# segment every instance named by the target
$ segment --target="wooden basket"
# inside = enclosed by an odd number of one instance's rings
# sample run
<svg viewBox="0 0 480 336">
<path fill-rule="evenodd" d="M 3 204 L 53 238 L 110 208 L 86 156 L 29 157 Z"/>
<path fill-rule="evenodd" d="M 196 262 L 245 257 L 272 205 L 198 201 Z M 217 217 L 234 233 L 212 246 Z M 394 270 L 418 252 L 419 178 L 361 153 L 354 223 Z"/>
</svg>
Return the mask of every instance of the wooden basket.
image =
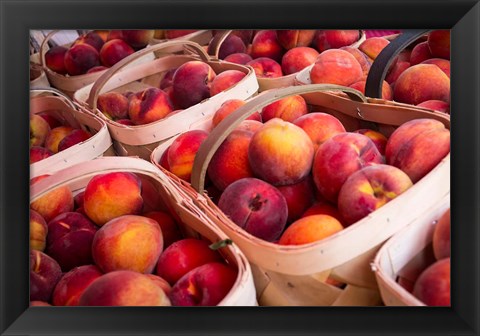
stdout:
<svg viewBox="0 0 480 336">
<path fill-rule="evenodd" d="M 98 174 L 110 172 L 126 171 L 140 175 L 152 182 L 165 206 L 178 220 L 179 226 L 185 236 L 200 238 L 205 238 L 212 243 L 221 241 L 228 238 L 224 233 L 214 226 L 208 218 L 188 200 L 182 197 L 171 184 L 166 176 L 150 163 L 142 159 L 127 157 L 102 157 L 89 162 L 83 162 L 59 171 L 31 185 L 31 202 L 57 187 L 67 185 L 75 195 L 83 190 L 91 178 Z M 247 260 L 243 254 L 233 243 L 218 250 L 229 263 L 237 268 L 238 274 L 236 281 L 228 294 L 218 305 L 223 306 L 253 306 L 257 305 L 253 280 L 251 270 Z"/>
<path fill-rule="evenodd" d="M 50 84 L 47 77 L 45 72 L 41 66 L 32 62 L 30 62 L 30 88 L 46 88 L 50 87 Z M 31 92 L 32 96 L 37 94 L 35 92 Z"/>
<path fill-rule="evenodd" d="M 189 129 L 191 125 L 208 116 L 213 116 L 214 112 L 228 99 L 246 99 L 257 92 L 258 86 L 254 72 L 251 68 L 236 64 L 212 60 L 200 45 L 189 41 L 170 41 L 150 46 L 148 49 L 141 50 L 129 56 L 116 64 L 100 77 L 94 84 L 87 86 L 76 92 L 75 100 L 81 104 L 89 111 L 98 115 L 105 120 L 112 136 L 117 153 L 122 156 L 138 156 L 149 161 L 152 150 L 162 142 Z M 164 73 L 185 63 L 194 60 L 201 60 L 209 64 L 217 74 L 224 71 L 233 69 L 244 72 L 246 76 L 232 87 L 199 103 L 171 116 L 149 124 L 136 126 L 125 126 L 106 118 L 97 108 L 97 98 L 102 93 L 112 91 L 123 91 L 128 90 L 135 91 L 158 85 Z M 139 64 L 123 71 L 119 71 L 128 64 L 147 53 L 159 52 L 173 48 L 177 48 L 180 46 L 194 52 L 197 56 L 191 54 L 163 56 L 150 62 Z"/>
<path fill-rule="evenodd" d="M 435 226 L 440 218 L 450 206 L 450 194 L 448 194 L 435 205 L 427 210 L 412 223 L 389 239 L 381 248 L 375 258 L 372 264 L 383 301 L 388 306 L 425 306 L 425 304 L 416 298 L 396 281 L 400 278 L 412 285 L 423 270 L 435 260 L 433 255 L 432 244 L 432 239 Z"/>
<path fill-rule="evenodd" d="M 59 74 L 53 71 L 46 66 L 45 59 L 45 53 L 49 50 L 48 41 L 61 30 L 53 30 L 46 36 L 41 45 L 40 52 L 31 56 L 31 60 L 34 62 L 38 62 L 43 69 L 52 87 L 56 88 L 66 94 L 70 97 L 73 98 L 74 93 L 78 90 L 92 83 L 102 75 L 106 70 L 97 71 L 92 73 L 72 76 Z M 138 60 L 139 63 L 153 59 L 153 54 L 147 55 L 143 58 Z M 63 45 L 68 48 L 71 44 Z"/>
<path fill-rule="evenodd" d="M 426 176 L 404 193 L 363 219 L 334 235 L 321 241 L 301 246 L 282 246 L 256 238 L 234 224 L 210 199 L 203 190 L 205 176 L 209 161 L 218 147 L 232 130 L 243 120 L 252 113 L 273 102 L 291 95 L 301 94 L 309 104 L 314 106 L 316 111 L 329 113 L 340 119 L 348 131 L 376 124 L 385 133 L 391 132 L 400 125 L 410 120 L 418 118 L 430 118 L 442 121 L 449 129 L 451 120 L 448 115 L 428 111 L 404 104 L 398 104 L 378 99 L 367 99 L 359 92 L 353 89 L 334 85 L 321 85 L 317 84 L 276 89 L 263 92 L 235 111 L 214 128 L 201 146 L 195 158 L 191 185 L 169 174 L 176 185 L 194 200 L 197 205 L 236 243 L 245 254 L 250 262 L 253 270 L 260 305 L 375 305 L 380 303 L 380 295 L 370 264 L 382 243 L 401 229 L 418 218 L 427 209 L 450 191 L 450 154 L 446 157 Z M 345 288 L 341 289 L 327 283 L 329 277 L 346 284 Z M 329 92 L 343 90 L 342 95 Z"/>
<path fill-rule="evenodd" d="M 299 72 L 295 73 L 276 78 L 257 78 L 259 85 L 259 92 L 275 88 L 286 87 L 290 86 L 295 85 L 295 80 L 297 73 Z M 221 45 L 232 31 L 233 30 L 227 30 L 220 33 L 216 34 L 211 42 L 213 46 L 211 48 L 212 52 L 210 55 L 218 59 L 218 57 Z M 356 48 L 366 39 L 364 30 L 359 30 L 360 34 L 359 40 L 349 46 Z"/>
<path fill-rule="evenodd" d="M 31 178 L 37 176 L 45 174 L 51 174 L 56 171 L 76 164 L 80 162 L 91 160 L 100 156 L 111 156 L 115 155 L 112 144 L 111 138 L 106 125 L 101 119 L 93 115 L 84 112 L 63 93 L 51 88 L 38 88 L 36 89 L 30 89 L 32 93 L 47 93 L 55 95 L 42 96 L 38 95 L 30 99 L 30 114 L 36 114 L 44 112 L 53 116 L 64 123 L 74 127 L 83 129 L 93 134 L 89 139 L 68 148 L 40 161 L 34 163 L 30 165 L 30 172 Z"/>
</svg>

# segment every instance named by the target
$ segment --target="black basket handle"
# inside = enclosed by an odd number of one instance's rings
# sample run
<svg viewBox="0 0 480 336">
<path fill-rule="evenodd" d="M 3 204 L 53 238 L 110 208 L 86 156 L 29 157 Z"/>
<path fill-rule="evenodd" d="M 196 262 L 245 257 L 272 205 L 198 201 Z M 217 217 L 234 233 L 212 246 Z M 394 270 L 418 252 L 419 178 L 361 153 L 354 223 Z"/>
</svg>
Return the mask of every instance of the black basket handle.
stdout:
<svg viewBox="0 0 480 336">
<path fill-rule="evenodd" d="M 372 64 L 367 77 L 365 88 L 365 96 L 373 98 L 382 98 L 382 86 L 388 70 L 394 59 L 398 54 L 416 40 L 431 30 L 406 30 L 389 43 L 378 55 Z"/>
</svg>

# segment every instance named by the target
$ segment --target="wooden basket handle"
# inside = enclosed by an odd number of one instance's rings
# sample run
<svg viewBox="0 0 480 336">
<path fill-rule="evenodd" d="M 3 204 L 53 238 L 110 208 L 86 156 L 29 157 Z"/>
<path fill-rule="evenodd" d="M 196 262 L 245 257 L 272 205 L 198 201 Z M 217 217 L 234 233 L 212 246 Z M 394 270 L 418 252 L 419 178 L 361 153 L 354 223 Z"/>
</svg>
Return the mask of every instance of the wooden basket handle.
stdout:
<svg viewBox="0 0 480 336">
<path fill-rule="evenodd" d="M 218 31 L 213 37 L 209 44 L 208 51 L 208 52 L 210 56 L 216 58 L 214 59 L 218 59 L 221 46 L 226 39 L 230 34 L 233 30 L 225 30 L 221 31 Z"/>
<path fill-rule="evenodd" d="M 372 64 L 367 77 L 365 88 L 365 96 L 373 98 L 382 98 L 382 85 L 388 71 L 395 57 L 403 50 L 420 37 L 430 30 L 407 30 L 396 37 L 379 53 Z"/>
<path fill-rule="evenodd" d="M 40 52 L 40 65 L 41 63 L 42 67 L 45 67 L 46 62 L 45 61 L 45 55 L 48 50 L 49 50 L 48 46 L 48 42 L 53 36 L 54 35 L 60 31 L 61 30 L 52 30 L 51 32 L 47 34 L 41 44 L 39 54 Z"/>
<path fill-rule="evenodd" d="M 76 110 L 77 108 L 75 104 L 70 97 L 65 94 L 62 92 L 54 88 L 48 87 L 42 88 L 44 87 L 39 87 L 37 88 L 32 88 L 31 87 L 30 92 L 34 92 L 45 93 L 45 92 L 52 93 L 57 96 L 58 96 L 64 100 L 68 104 L 70 108 Z"/>
<path fill-rule="evenodd" d="M 149 46 L 130 55 L 118 62 L 111 67 L 95 81 L 89 94 L 87 101 L 88 105 L 91 107 L 93 112 L 95 112 L 97 107 L 97 100 L 100 93 L 105 84 L 120 70 L 134 61 L 150 53 L 160 51 L 169 47 L 183 45 L 184 48 L 189 51 L 195 51 L 202 61 L 207 62 L 211 59 L 204 49 L 197 43 L 186 40 L 179 40 L 177 41 L 169 41 Z"/>
<path fill-rule="evenodd" d="M 269 90 L 263 92 L 236 110 L 219 123 L 210 133 L 206 140 L 201 145 L 195 157 L 191 178 L 192 187 L 201 194 L 203 193 L 205 180 L 206 170 L 211 159 L 218 148 L 229 134 L 244 120 L 254 112 L 260 110 L 264 107 L 276 101 L 289 96 L 311 93 L 329 91 L 338 91 L 346 93 L 351 99 L 362 102 L 368 102 L 361 92 L 354 89 L 342 86 L 330 84 L 308 84 L 310 85 L 294 86 Z"/>
</svg>

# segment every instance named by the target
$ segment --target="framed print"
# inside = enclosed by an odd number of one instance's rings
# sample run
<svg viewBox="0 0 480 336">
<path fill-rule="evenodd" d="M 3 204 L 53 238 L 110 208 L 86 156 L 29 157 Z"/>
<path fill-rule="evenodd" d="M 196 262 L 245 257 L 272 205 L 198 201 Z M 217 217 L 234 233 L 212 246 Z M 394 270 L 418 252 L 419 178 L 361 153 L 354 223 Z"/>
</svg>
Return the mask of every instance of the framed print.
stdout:
<svg viewBox="0 0 480 336">
<path fill-rule="evenodd" d="M 255 2 L 235 0 L 211 1 L 120 1 L 106 0 L 89 2 L 75 1 L 56 1 L 0 0 L 1 43 L 0 48 L 0 134 L 1 154 L 0 165 L 0 335 L 319 335 L 394 335 L 479 335 L 479 215 L 478 210 L 480 186 L 479 181 L 480 77 L 480 4 L 474 0 L 454 1 L 450 0 L 388 1 L 381 2 L 361 1 L 289 0 L 285 1 L 261 0 Z M 236 29 L 322 29 L 387 30 L 421 32 L 438 29 L 451 31 L 451 160 L 451 177 L 452 263 L 451 307 L 395 307 L 382 305 L 355 307 L 308 306 L 292 307 L 285 306 L 173 307 L 29 307 L 29 256 L 28 221 L 30 200 L 28 120 L 29 102 L 29 37 L 32 31 L 58 30 L 157 29 L 219 30 Z M 422 197 L 435 198 L 427 190 Z M 141 156 L 135 151 L 128 156 Z"/>
</svg>

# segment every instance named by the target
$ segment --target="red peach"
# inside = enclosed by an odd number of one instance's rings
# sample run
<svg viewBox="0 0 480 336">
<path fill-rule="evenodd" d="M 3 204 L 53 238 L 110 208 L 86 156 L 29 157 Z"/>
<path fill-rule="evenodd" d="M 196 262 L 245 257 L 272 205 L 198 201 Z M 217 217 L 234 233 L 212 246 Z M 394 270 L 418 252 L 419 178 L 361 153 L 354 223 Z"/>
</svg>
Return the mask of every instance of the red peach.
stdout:
<svg viewBox="0 0 480 336">
<path fill-rule="evenodd" d="M 55 260 L 43 252 L 35 250 L 30 250 L 30 301 L 40 301 L 49 302 L 54 289 L 62 275 L 60 267 Z"/>
<path fill-rule="evenodd" d="M 83 207 L 84 199 L 84 191 L 82 191 L 78 193 L 74 196 L 74 209 L 76 209 L 82 207 Z"/>
<path fill-rule="evenodd" d="M 224 297 L 230 292 L 237 277 L 237 271 L 231 267 L 221 263 L 215 262 L 199 266 L 183 276 L 172 288 L 170 295 L 172 305 L 179 306 L 214 306 L 221 302 Z"/>
<path fill-rule="evenodd" d="M 363 77 L 363 71 L 361 66 L 354 56 L 347 51 L 339 49 L 330 49 L 321 53 L 318 57 L 310 72 L 310 77 L 313 84 L 326 83 L 348 86 L 359 80 Z"/>
<path fill-rule="evenodd" d="M 316 30 L 276 30 L 277 35 L 278 43 L 284 48 L 288 50 L 298 47 L 308 47 L 312 42 L 315 36 Z"/>
<path fill-rule="evenodd" d="M 185 238 L 172 243 L 159 257 L 156 267 L 156 274 L 165 280 L 171 285 L 173 285 L 183 276 L 195 268 L 208 263 L 222 260 L 220 254 L 209 247 L 209 243 L 203 240 L 192 238 Z"/>
<path fill-rule="evenodd" d="M 132 96 L 129 101 L 128 114 L 131 120 L 137 125 L 143 125 L 157 121 L 165 117 L 173 111 L 173 107 L 166 93 L 160 89 L 151 87 L 145 90 L 136 95 Z"/>
<path fill-rule="evenodd" d="M 35 114 L 40 116 L 46 120 L 50 127 L 50 129 L 52 129 L 63 125 L 61 121 L 51 114 L 47 112 L 40 112 L 40 113 Z"/>
<path fill-rule="evenodd" d="M 212 120 L 212 126 L 215 127 L 224 119 L 230 114 L 232 113 L 241 106 L 245 105 L 245 101 L 238 99 L 230 99 L 226 100 L 214 114 Z M 245 120 L 255 120 L 261 122 L 262 120 L 261 114 L 259 112 L 255 112 Z"/>
<path fill-rule="evenodd" d="M 382 97 L 380 98 L 387 100 L 392 100 L 393 96 L 393 91 L 391 87 L 388 82 L 384 80 L 382 86 Z M 361 80 L 349 85 L 349 87 L 357 90 L 365 94 L 365 90 L 366 80 Z"/>
<path fill-rule="evenodd" d="M 141 181 L 135 174 L 127 172 L 112 172 L 108 173 L 98 174 L 89 181 L 85 189 L 84 200 L 84 209 L 89 218 L 96 224 L 100 226 L 117 217 L 125 215 L 135 215 L 141 213 L 143 206 L 143 199 L 141 196 Z"/>
<path fill-rule="evenodd" d="M 321 30 L 316 33 L 315 39 L 315 45 L 317 49 L 320 53 L 326 50 L 331 49 L 337 49 L 345 46 L 349 46 L 359 40 L 360 36 L 359 30 Z"/>
<path fill-rule="evenodd" d="M 252 61 L 252 57 L 249 54 L 245 53 L 234 53 L 225 57 L 224 61 L 233 63 L 238 64 L 244 65 L 251 61 Z"/>
<path fill-rule="evenodd" d="M 293 123 L 297 126 L 303 129 L 311 139 L 314 146 L 314 153 L 320 145 L 328 139 L 337 134 L 342 133 L 346 131 L 342 123 L 335 117 L 329 114 L 320 112 L 313 112 L 302 116 L 294 120 Z"/>
<path fill-rule="evenodd" d="M 293 121 L 304 115 L 308 114 L 308 109 L 307 104 L 305 100 L 302 96 L 298 95 L 292 95 L 276 101 L 266 106 L 262 110 L 262 120 L 266 122 L 274 118 L 279 118 L 285 121 L 293 123 Z"/>
<path fill-rule="evenodd" d="M 206 63 L 199 61 L 189 61 L 179 66 L 173 77 L 173 89 L 172 93 L 175 103 L 179 108 L 184 109 L 199 103 L 205 99 L 210 97 L 210 86 L 216 75 L 213 69 Z"/>
<path fill-rule="evenodd" d="M 300 71 L 307 67 L 315 62 L 319 54 L 315 49 L 308 47 L 295 47 L 286 52 L 283 56 L 281 62 L 282 71 L 286 75 L 292 74 Z"/>
<path fill-rule="evenodd" d="M 188 35 L 197 31 L 199 30 L 179 30 L 175 29 L 173 30 L 165 30 L 165 37 L 168 39 L 172 39 Z"/>
<path fill-rule="evenodd" d="M 254 133 L 264 124 L 260 121 L 256 120 L 249 120 L 247 119 L 243 121 L 235 128 L 235 130 L 242 131 L 246 131 Z"/>
<path fill-rule="evenodd" d="M 107 92 L 99 95 L 97 101 L 97 108 L 109 119 L 115 120 L 128 118 L 128 110 L 129 102 L 128 98 L 124 95 L 120 93 L 116 92 Z"/>
<path fill-rule="evenodd" d="M 246 65 L 250 66 L 254 69 L 255 73 L 258 78 L 275 78 L 283 76 L 281 65 L 274 60 L 270 58 L 266 57 L 261 57 L 254 59 L 246 64 Z"/>
<path fill-rule="evenodd" d="M 30 249 L 40 251 L 44 251 L 46 244 L 46 240 L 48 231 L 48 227 L 46 222 L 40 214 L 34 210 L 30 209 L 29 223 L 30 237 Z"/>
<path fill-rule="evenodd" d="M 130 55 L 134 53 L 134 49 L 130 46 L 124 41 L 120 39 L 111 39 L 106 42 L 102 47 L 99 53 L 100 60 L 102 64 L 107 67 L 110 67 L 117 63 L 121 60 Z"/>
<path fill-rule="evenodd" d="M 122 30 L 122 39 L 129 45 L 133 48 L 137 50 L 146 47 L 152 40 L 154 36 L 154 30 Z"/>
<path fill-rule="evenodd" d="M 127 270 L 111 271 L 94 280 L 84 291 L 79 300 L 79 306 L 170 306 L 171 304 L 169 299 L 163 290 L 159 287 L 157 283 L 144 274 Z"/>
<path fill-rule="evenodd" d="M 371 139 L 379 151 L 381 155 L 385 155 L 385 151 L 386 145 L 388 140 L 386 136 L 379 132 L 369 129 L 359 129 L 354 131 L 354 133 L 357 133 L 365 135 Z"/>
<path fill-rule="evenodd" d="M 164 243 L 164 248 L 166 248 L 176 241 L 182 239 L 182 235 L 178 226 L 175 220 L 169 213 L 162 211 L 152 211 L 144 214 L 143 216 L 150 218 L 156 221 L 159 225 L 161 229 Z"/>
<path fill-rule="evenodd" d="M 36 300 L 34 301 L 30 301 L 29 304 L 30 307 L 39 306 L 50 306 L 52 305 L 44 301 L 40 301 Z"/>
<path fill-rule="evenodd" d="M 58 144 L 58 150 L 59 152 L 89 139 L 89 138 L 93 136 L 87 131 L 83 129 L 76 129 L 72 131 L 61 140 Z"/>
<path fill-rule="evenodd" d="M 390 43 L 389 40 L 388 40 L 383 37 L 370 37 L 363 42 L 359 45 L 358 49 L 367 55 L 370 59 L 374 60 L 383 49 L 384 48 Z"/>
<path fill-rule="evenodd" d="M 345 46 L 338 49 L 343 50 L 344 50 L 350 53 L 354 56 L 361 66 L 363 73 L 364 76 L 367 76 L 369 72 L 372 63 L 371 62 L 367 56 L 361 51 L 357 48 L 356 48 L 349 46 Z"/>
<path fill-rule="evenodd" d="M 73 196 L 71 191 L 68 186 L 60 186 L 47 193 L 34 201 L 30 204 L 30 208 L 36 211 L 44 218 L 47 223 L 55 217 L 60 214 L 64 212 L 68 212 L 73 210 Z M 48 177 L 48 175 L 41 175 L 31 180 L 30 183 L 33 184 L 38 181 L 44 178 Z"/>
<path fill-rule="evenodd" d="M 432 244 L 435 258 L 438 260 L 445 258 L 450 258 L 451 254 L 451 234 L 450 229 L 451 225 L 450 208 L 442 214 L 437 223 L 434 230 L 432 240 Z"/>
<path fill-rule="evenodd" d="M 427 41 L 419 43 L 412 49 L 410 59 L 409 61 L 411 65 L 415 65 L 421 63 L 426 60 L 432 58 L 428 45 Z"/>
<path fill-rule="evenodd" d="M 89 69 L 86 73 L 89 74 L 97 72 L 103 71 L 107 69 L 108 69 L 108 68 L 102 65 L 98 65 L 100 66 L 95 66 Z"/>
<path fill-rule="evenodd" d="M 445 59 L 450 60 L 450 30 L 436 30 L 430 32 L 427 37 L 427 41 L 431 54 L 435 57 L 441 58 Z"/>
<path fill-rule="evenodd" d="M 337 203 L 338 194 L 342 186 L 349 176 L 355 172 L 368 165 L 373 164 L 383 163 L 382 156 L 372 141 L 367 136 L 356 133 L 347 132 L 335 135 L 320 145 L 316 152 L 312 169 L 315 185 L 325 199 L 333 203 Z"/>
<path fill-rule="evenodd" d="M 450 258 L 444 258 L 433 263 L 422 272 L 414 284 L 413 295 L 428 306 L 450 306 L 451 302 L 450 285 Z"/>
<path fill-rule="evenodd" d="M 342 225 L 336 218 L 326 215 L 313 215 L 298 219 L 287 228 L 280 238 L 278 243 L 281 245 L 299 245 L 306 244 L 322 240 L 344 229 Z"/>
<path fill-rule="evenodd" d="M 385 78 L 386 82 L 393 86 L 393 85 L 401 74 L 407 69 L 410 67 L 410 62 L 406 61 L 399 61 L 394 64 L 394 65 L 390 67 Z"/>
<path fill-rule="evenodd" d="M 45 140 L 44 147 L 53 152 L 53 153 L 57 153 L 59 151 L 58 147 L 60 142 L 68 135 L 73 131 L 76 129 L 70 126 L 60 126 L 51 130 L 48 134 Z"/>
<path fill-rule="evenodd" d="M 314 194 L 314 186 L 313 181 L 311 175 L 308 175 L 306 178 L 299 182 L 291 185 L 278 186 L 277 188 L 285 198 L 287 203 L 288 211 L 287 223 L 291 223 L 295 221 L 300 218 L 305 211 L 311 206 L 315 199 Z"/>
<path fill-rule="evenodd" d="M 88 286 L 96 279 L 103 275 L 100 269 L 94 265 L 82 265 L 71 270 L 63 275 L 57 284 L 52 295 L 52 303 L 56 306 L 78 306 L 80 297 Z"/>
<path fill-rule="evenodd" d="M 238 70 L 227 70 L 220 73 L 215 77 L 211 83 L 210 90 L 210 96 L 213 96 L 232 87 L 237 83 L 241 81 L 246 75 L 245 73 Z"/>
<path fill-rule="evenodd" d="M 272 59 L 276 61 L 276 62 L 280 62 L 284 51 L 277 38 L 277 34 L 275 30 L 261 30 L 254 35 L 252 42 L 252 47 L 250 55 L 254 59 L 262 57 L 267 57 Z"/>
<path fill-rule="evenodd" d="M 99 53 L 104 43 L 104 41 L 101 36 L 94 31 L 89 32 L 81 35 L 73 42 L 72 46 L 79 44 L 85 43 L 90 45 L 95 48 Z"/>
<path fill-rule="evenodd" d="M 49 49 L 45 54 L 45 65 L 51 70 L 57 73 L 62 75 L 67 74 L 67 69 L 65 65 L 64 58 L 68 48 L 61 46 L 56 46 Z"/>
<path fill-rule="evenodd" d="M 427 100 L 417 105 L 417 106 L 427 108 L 445 113 L 450 114 L 450 104 L 440 100 Z"/>
<path fill-rule="evenodd" d="M 116 123 L 127 126 L 135 126 L 135 124 L 132 120 L 128 119 L 120 119 L 116 120 Z"/>
<path fill-rule="evenodd" d="M 88 70 L 95 66 L 100 65 L 100 59 L 99 52 L 92 46 L 83 42 L 82 44 L 78 44 L 69 48 L 65 54 L 64 61 L 68 74 L 72 76 L 77 75 L 85 74 Z"/>
<path fill-rule="evenodd" d="M 218 58 L 222 60 L 228 56 L 235 53 L 246 53 L 246 45 L 240 37 L 233 34 L 229 34 L 222 43 L 219 49 L 218 54 Z M 213 52 L 212 48 L 213 44 L 209 43 L 208 50 L 210 54 Z"/>
<path fill-rule="evenodd" d="M 256 178 L 243 178 L 232 183 L 226 188 L 219 199 L 218 206 L 234 223 L 247 232 L 256 237 L 268 241 L 275 241 L 281 234 L 286 224 L 288 213 L 288 207 L 285 198 L 278 189 L 266 182 Z"/>
<path fill-rule="evenodd" d="M 163 90 L 164 89 L 173 85 L 173 77 L 177 68 L 172 68 L 164 73 L 161 82 L 160 80 L 159 88 Z"/>
</svg>

